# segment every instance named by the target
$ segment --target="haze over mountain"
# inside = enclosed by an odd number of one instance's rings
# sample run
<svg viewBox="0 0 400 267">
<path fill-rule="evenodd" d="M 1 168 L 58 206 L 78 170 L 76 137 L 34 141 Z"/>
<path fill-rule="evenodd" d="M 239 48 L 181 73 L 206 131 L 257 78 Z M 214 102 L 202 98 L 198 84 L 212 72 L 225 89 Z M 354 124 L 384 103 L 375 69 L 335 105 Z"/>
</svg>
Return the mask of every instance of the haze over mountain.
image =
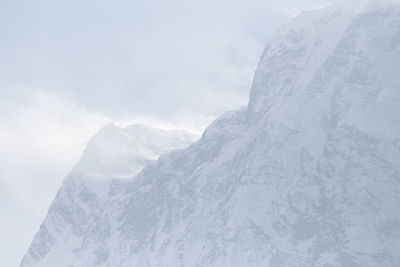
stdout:
<svg viewBox="0 0 400 267">
<path fill-rule="evenodd" d="M 150 163 L 138 174 L 126 179 L 113 179 L 107 192 L 103 191 L 101 199 L 92 193 L 97 187 L 81 192 L 86 187 L 64 184 L 50 209 L 49 213 L 20 266 L 138 266 L 395 266 L 400 264 L 400 118 L 400 6 L 397 1 L 350 1 L 343 2 L 326 9 L 304 12 L 279 29 L 267 45 L 259 64 L 252 87 L 248 106 L 237 111 L 227 113 L 212 123 L 199 140 L 187 149 L 171 152 Z M 73 233 L 66 236 L 58 234 L 67 228 Z"/>
<path fill-rule="evenodd" d="M 84 234 L 101 213 L 112 180 L 123 180 L 136 174 L 145 166 L 156 159 L 161 155 L 175 149 L 185 148 L 198 138 L 198 136 L 184 131 L 166 131 L 138 124 L 123 128 L 110 124 L 98 132 L 88 143 L 80 160 L 65 179 L 55 199 L 50 207 L 45 222 L 36 236 L 30 249 L 31 255 L 22 265 L 32 265 L 44 254 L 48 256 L 44 259 L 47 265 L 59 266 L 67 250 L 64 246 L 65 243 L 76 243 L 82 240 Z"/>
</svg>

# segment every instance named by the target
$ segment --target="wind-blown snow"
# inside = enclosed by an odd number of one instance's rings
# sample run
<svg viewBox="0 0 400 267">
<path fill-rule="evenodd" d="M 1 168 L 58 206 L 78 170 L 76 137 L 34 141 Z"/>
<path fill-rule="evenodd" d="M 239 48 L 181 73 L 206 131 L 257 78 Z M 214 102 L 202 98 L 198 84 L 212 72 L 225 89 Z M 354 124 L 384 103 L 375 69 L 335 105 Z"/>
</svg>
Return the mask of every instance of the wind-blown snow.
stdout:
<svg viewBox="0 0 400 267">
<path fill-rule="evenodd" d="M 400 114 L 400 6 L 393 1 L 376 9 L 362 7 L 356 10 L 339 4 L 327 9 L 303 13 L 278 31 L 267 46 L 260 61 L 252 88 L 248 107 L 235 112 L 229 112 L 210 125 L 200 140 L 185 150 L 168 153 L 146 167 L 132 179 L 112 181 L 110 191 L 102 209 L 83 209 L 72 225 L 80 238 L 73 246 L 72 253 L 67 242 L 61 243 L 68 258 L 60 258 L 58 265 L 89 266 L 367 266 L 396 266 L 400 264 Z M 54 243 L 52 233 L 69 219 L 69 215 L 61 210 L 50 230 L 44 225 L 38 235 L 45 244 Z M 21 266 L 52 266 L 44 260 L 30 261 L 43 247 L 34 241 Z M 81 199 L 83 205 L 93 203 L 90 196 Z M 88 228 L 86 219 L 95 217 Z"/>
<path fill-rule="evenodd" d="M 84 178 L 86 186 L 92 191 L 97 193 L 97 195 L 106 197 L 108 192 L 108 187 L 102 184 L 109 184 L 114 179 L 120 179 L 133 177 L 135 175 L 152 160 L 156 160 L 159 156 L 175 149 L 185 148 L 196 139 L 195 135 L 182 131 L 166 131 L 159 129 L 152 128 L 142 125 L 132 125 L 125 128 L 121 128 L 110 124 L 95 135 L 89 142 L 80 160 L 70 174 Z"/>
<path fill-rule="evenodd" d="M 175 149 L 183 149 L 197 139 L 197 136 L 183 131 L 166 131 L 141 125 L 133 125 L 123 128 L 110 124 L 98 132 L 88 143 L 81 159 L 66 178 L 50 208 L 46 218 L 22 262 L 20 266 L 59 266 L 74 259 L 74 248 L 83 238 L 86 231 L 99 218 L 110 189 L 110 185 L 113 180 L 123 180 L 133 177 L 146 165 L 155 160 L 161 155 Z"/>
</svg>

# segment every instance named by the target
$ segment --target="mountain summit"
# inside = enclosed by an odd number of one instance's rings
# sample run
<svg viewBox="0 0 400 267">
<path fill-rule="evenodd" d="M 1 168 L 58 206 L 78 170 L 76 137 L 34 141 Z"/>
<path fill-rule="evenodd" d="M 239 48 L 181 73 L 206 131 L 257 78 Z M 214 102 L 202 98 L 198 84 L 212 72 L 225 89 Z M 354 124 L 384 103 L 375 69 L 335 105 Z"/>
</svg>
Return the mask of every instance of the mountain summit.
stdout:
<svg viewBox="0 0 400 267">
<path fill-rule="evenodd" d="M 200 140 L 188 148 L 161 156 L 157 161 L 148 165 L 136 176 L 125 181 L 113 180 L 100 211 L 90 216 L 94 220 L 89 222 L 84 219 L 90 210 L 77 208 L 77 215 L 79 239 L 58 242 L 57 249 L 42 245 L 52 243 L 54 229 L 70 220 L 70 215 L 61 202 L 56 223 L 43 225 L 39 233 L 40 243 L 36 238 L 20 266 L 53 267 L 46 255 L 53 254 L 59 266 L 117 266 L 122 267 L 167 266 L 396 266 L 400 264 L 400 77 L 400 7 L 396 1 L 369 1 L 375 8 L 353 8 L 339 4 L 326 9 L 304 12 L 289 23 L 281 27 L 267 45 L 259 64 L 251 91 L 248 108 L 225 114 L 210 125 Z"/>
</svg>

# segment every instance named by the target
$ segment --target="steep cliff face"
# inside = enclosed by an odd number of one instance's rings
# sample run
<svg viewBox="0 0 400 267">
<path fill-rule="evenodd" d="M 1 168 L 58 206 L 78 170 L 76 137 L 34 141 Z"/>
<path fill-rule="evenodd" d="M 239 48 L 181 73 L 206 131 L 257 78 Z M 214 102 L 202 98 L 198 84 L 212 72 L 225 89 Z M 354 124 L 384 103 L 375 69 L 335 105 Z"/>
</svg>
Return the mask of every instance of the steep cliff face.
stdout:
<svg viewBox="0 0 400 267">
<path fill-rule="evenodd" d="M 400 263 L 400 113 L 400 6 L 395 1 L 351 1 L 352 4 L 339 4 L 327 9 L 303 13 L 278 31 L 267 46 L 261 59 L 252 88 L 248 107 L 238 111 L 227 113 L 210 125 L 200 140 L 187 149 L 170 153 L 151 163 L 137 175 L 127 180 L 113 180 L 102 208 L 94 215 L 89 216 L 94 219 L 90 226 L 79 232 L 82 236 L 77 242 L 63 243 L 63 251 L 57 259 L 58 265 L 89 266 L 378 266 L 396 266 Z M 39 260 L 37 265 L 28 263 L 22 266 L 55 266 Z M 46 236 L 49 229 L 43 228 L 39 234 Z M 86 219 L 87 213 L 75 217 L 80 220 Z"/>
<path fill-rule="evenodd" d="M 113 125 L 108 125 L 97 133 L 88 143 L 82 157 L 64 181 L 49 209 L 48 214 L 39 231 L 22 261 L 21 266 L 65 266 L 74 258 L 74 247 L 82 241 L 86 232 L 101 219 L 101 214 L 108 196 L 111 180 L 123 180 L 136 174 L 146 165 L 150 162 L 157 159 L 159 155 L 166 153 L 172 150 L 185 148 L 195 140 L 197 136 L 181 131 L 165 131 L 148 127 L 143 125 L 133 125 L 126 128 L 120 128 Z"/>
</svg>

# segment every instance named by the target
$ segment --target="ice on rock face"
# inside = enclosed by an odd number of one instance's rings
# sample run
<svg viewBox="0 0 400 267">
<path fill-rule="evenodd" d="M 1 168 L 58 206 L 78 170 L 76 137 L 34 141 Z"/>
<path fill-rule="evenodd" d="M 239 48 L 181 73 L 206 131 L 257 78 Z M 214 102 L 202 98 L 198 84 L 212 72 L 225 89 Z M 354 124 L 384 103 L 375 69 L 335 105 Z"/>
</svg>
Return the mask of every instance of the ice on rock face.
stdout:
<svg viewBox="0 0 400 267">
<path fill-rule="evenodd" d="M 83 237 L 74 243 L 60 242 L 62 251 L 56 265 L 137 267 L 146 266 L 395 266 L 400 264 L 400 89 L 400 7 L 394 0 L 378 9 L 362 8 L 355 12 L 347 6 L 335 5 L 330 8 L 304 13 L 279 29 L 267 46 L 260 61 L 252 88 L 248 107 L 235 112 L 229 112 L 210 125 L 200 140 L 185 150 L 171 152 L 151 163 L 132 179 L 112 181 L 108 196 L 98 214 L 89 214 L 93 209 L 84 209 L 71 219 L 82 221 L 76 225 L 86 225 L 85 218 L 94 218 L 89 228 L 73 230 Z M 36 254 L 31 252 L 55 250 L 38 242 L 54 243 L 52 232 L 71 218 L 60 203 L 59 214 L 51 224 L 44 224 L 21 266 L 53 266 L 45 259 L 30 261 Z M 90 195 L 78 195 L 91 200 Z"/>
</svg>

